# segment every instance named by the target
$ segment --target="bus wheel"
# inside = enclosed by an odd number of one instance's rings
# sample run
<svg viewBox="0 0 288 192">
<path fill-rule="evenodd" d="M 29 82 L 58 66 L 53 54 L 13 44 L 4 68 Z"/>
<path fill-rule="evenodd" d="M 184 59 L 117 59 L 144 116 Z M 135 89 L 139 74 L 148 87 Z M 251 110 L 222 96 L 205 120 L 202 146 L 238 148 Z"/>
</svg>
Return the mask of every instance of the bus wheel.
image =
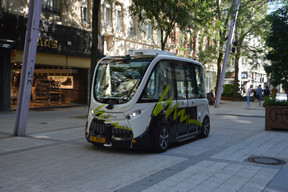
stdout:
<svg viewBox="0 0 288 192">
<path fill-rule="evenodd" d="M 206 116 L 203 121 L 200 135 L 201 138 L 207 138 L 210 132 L 210 121 L 209 117 Z"/>
<path fill-rule="evenodd" d="M 153 148 L 154 151 L 159 153 L 160 152 L 165 152 L 168 148 L 169 147 L 170 135 L 168 126 L 164 124 L 162 124 L 158 129 L 155 136 Z"/>
</svg>

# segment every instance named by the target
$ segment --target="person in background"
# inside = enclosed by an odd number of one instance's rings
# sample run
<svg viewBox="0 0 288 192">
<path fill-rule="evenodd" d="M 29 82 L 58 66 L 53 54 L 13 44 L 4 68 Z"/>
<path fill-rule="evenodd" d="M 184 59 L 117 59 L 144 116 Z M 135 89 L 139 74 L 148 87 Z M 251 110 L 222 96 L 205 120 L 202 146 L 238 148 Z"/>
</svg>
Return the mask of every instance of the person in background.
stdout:
<svg viewBox="0 0 288 192">
<path fill-rule="evenodd" d="M 209 104 L 212 105 L 214 105 L 215 101 L 215 98 L 213 93 L 213 89 L 211 89 L 211 90 L 207 95 L 207 99 L 209 100 Z"/>
<path fill-rule="evenodd" d="M 257 87 L 254 89 L 252 89 L 253 95 L 254 97 L 254 101 L 256 101 L 257 97 L 258 99 L 257 94 Z"/>
<path fill-rule="evenodd" d="M 276 87 L 273 87 L 271 91 L 271 97 L 275 97 L 275 99 L 278 91 Z"/>
<path fill-rule="evenodd" d="M 262 90 L 261 85 L 259 85 L 256 93 L 259 104 L 260 107 L 261 105 L 262 94 L 263 88 Z"/>
<path fill-rule="evenodd" d="M 253 87 L 251 84 L 246 93 L 247 100 L 247 104 L 249 108 L 251 106 L 250 101 L 250 97 L 252 93 L 252 87 Z"/>
<path fill-rule="evenodd" d="M 270 95 L 270 91 L 267 85 L 266 88 L 264 90 L 264 98 L 267 97 L 271 96 Z"/>
</svg>

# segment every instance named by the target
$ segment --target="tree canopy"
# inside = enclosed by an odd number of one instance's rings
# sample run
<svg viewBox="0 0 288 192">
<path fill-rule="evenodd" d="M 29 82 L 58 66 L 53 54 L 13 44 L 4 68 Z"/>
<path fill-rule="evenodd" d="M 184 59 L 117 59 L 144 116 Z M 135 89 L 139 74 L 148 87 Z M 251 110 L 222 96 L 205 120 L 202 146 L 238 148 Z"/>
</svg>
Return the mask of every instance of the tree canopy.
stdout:
<svg viewBox="0 0 288 192">
<path fill-rule="evenodd" d="M 288 53 L 288 45 L 287 47 L 288 41 L 288 7 L 287 5 L 274 12 L 267 16 L 267 19 L 271 24 L 270 30 L 268 31 L 266 39 L 266 44 L 269 48 L 268 54 L 267 52 L 266 57 L 271 63 L 271 65 L 266 65 L 265 70 L 270 77 L 270 83 L 274 86 L 281 84 L 286 93 L 288 93 Z"/>
<path fill-rule="evenodd" d="M 265 31 L 266 23 L 264 22 L 268 4 L 269 0 L 256 0 L 252 1 L 248 0 L 242 0 L 240 6 L 239 12 L 236 24 L 234 39 L 237 43 L 236 47 L 236 51 L 233 58 L 235 74 L 234 80 L 233 97 L 237 97 L 240 89 L 238 72 L 239 74 L 239 61 L 242 56 L 247 57 L 251 68 L 255 68 L 263 62 L 264 56 L 263 38 L 261 38 Z M 255 38 L 260 42 L 255 45 L 249 43 L 249 39 L 253 39 L 251 38 Z"/>
<path fill-rule="evenodd" d="M 137 16 L 138 21 L 144 23 L 150 22 L 154 27 L 160 31 L 161 35 L 161 49 L 164 50 L 167 39 L 171 32 L 174 28 L 176 24 L 182 29 L 184 29 L 191 24 L 191 21 L 197 21 L 197 17 L 194 16 L 195 11 L 199 9 L 200 5 L 202 4 L 200 0 L 142 0 L 132 0 L 132 4 L 130 10 L 133 14 L 133 15 Z M 198 9 L 195 8 L 198 7 Z"/>
</svg>

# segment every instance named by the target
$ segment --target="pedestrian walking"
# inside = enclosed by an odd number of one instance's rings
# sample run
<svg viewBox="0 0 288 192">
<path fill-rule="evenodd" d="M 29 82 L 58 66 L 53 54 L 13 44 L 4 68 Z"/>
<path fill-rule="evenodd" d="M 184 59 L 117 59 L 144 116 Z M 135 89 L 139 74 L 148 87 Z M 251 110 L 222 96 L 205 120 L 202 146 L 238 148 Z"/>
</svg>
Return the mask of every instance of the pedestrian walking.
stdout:
<svg viewBox="0 0 288 192">
<path fill-rule="evenodd" d="M 259 104 L 259 106 L 261 106 L 262 94 L 263 88 L 262 90 L 261 85 L 259 85 L 256 93 Z"/>
<path fill-rule="evenodd" d="M 257 87 L 254 89 L 252 89 L 254 100 L 256 102 L 258 97 L 257 96 Z"/>
<path fill-rule="evenodd" d="M 250 97 L 252 93 L 252 87 L 253 87 L 251 84 L 246 93 L 247 100 L 247 104 L 249 108 L 251 106 L 250 101 Z"/>
<path fill-rule="evenodd" d="M 271 96 L 270 95 L 270 91 L 267 85 L 266 88 L 264 90 L 264 98 L 267 97 Z"/>
</svg>

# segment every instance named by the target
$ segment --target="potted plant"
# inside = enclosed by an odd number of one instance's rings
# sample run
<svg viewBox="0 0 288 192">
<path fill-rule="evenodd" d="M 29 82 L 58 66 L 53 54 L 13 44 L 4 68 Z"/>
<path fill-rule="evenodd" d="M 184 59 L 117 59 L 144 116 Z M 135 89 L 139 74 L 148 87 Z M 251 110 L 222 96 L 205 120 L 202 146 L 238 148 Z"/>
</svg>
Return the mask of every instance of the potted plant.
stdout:
<svg viewBox="0 0 288 192">
<path fill-rule="evenodd" d="M 267 16 L 267 20 L 270 24 L 269 28 L 266 35 L 266 45 L 268 48 L 268 52 L 266 55 L 266 59 L 270 61 L 270 65 L 264 66 L 265 71 L 270 78 L 269 81 L 274 87 L 281 84 L 288 97 L 288 72 L 287 68 L 288 62 L 288 49 L 287 45 L 288 41 L 288 7 L 287 5 L 280 8 L 274 12 Z M 277 101 L 275 97 L 269 98 L 265 98 L 263 105 L 265 108 L 265 130 L 278 129 L 288 129 L 288 101 Z"/>
<path fill-rule="evenodd" d="M 263 107 L 265 107 L 265 130 L 279 129 L 283 129 L 288 130 L 288 100 L 280 101 L 275 98 L 277 97 L 265 97 L 264 100 Z"/>
</svg>

